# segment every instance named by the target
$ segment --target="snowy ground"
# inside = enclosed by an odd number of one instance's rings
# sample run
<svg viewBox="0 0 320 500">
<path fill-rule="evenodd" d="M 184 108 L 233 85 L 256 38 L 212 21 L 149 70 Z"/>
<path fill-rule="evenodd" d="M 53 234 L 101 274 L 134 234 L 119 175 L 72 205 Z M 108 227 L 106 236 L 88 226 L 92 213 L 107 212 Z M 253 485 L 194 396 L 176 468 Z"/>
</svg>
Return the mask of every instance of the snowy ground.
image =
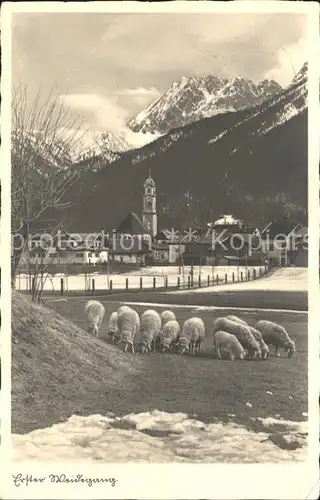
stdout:
<svg viewBox="0 0 320 500">
<path fill-rule="evenodd" d="M 272 275 L 260 280 L 232 284 L 228 285 L 228 291 L 232 291 L 249 290 L 253 291 L 257 290 L 292 291 L 308 291 L 308 268 L 284 268 L 276 270 Z M 194 289 L 191 293 L 207 293 L 211 291 L 217 292 L 220 291 L 226 291 L 225 286 L 215 286 L 213 287 L 208 287 L 204 289 Z M 172 293 L 188 293 L 188 291 L 173 291 Z"/>
<path fill-rule="evenodd" d="M 87 275 L 81 274 L 64 278 L 64 284 L 65 290 L 83 290 L 90 289 L 92 280 L 94 277 L 96 290 L 109 289 L 109 284 L 111 279 L 113 289 L 126 289 L 126 278 L 128 278 L 128 289 L 136 289 L 140 287 L 140 277 L 143 277 L 143 288 L 153 288 L 153 279 L 156 278 L 156 288 L 162 288 L 165 284 L 165 277 L 168 281 L 168 287 L 173 287 L 177 286 L 177 280 L 180 276 L 180 285 L 183 286 L 184 281 L 187 285 L 188 274 L 190 273 L 190 266 L 185 266 L 184 270 L 184 274 L 179 274 L 179 268 L 174 266 L 166 266 L 162 267 L 148 267 L 133 271 L 123 274 L 105 275 L 93 272 Z M 228 281 L 232 280 L 233 272 L 236 280 L 238 275 L 238 268 L 235 266 L 228 267 L 215 267 L 214 272 L 215 280 L 217 275 L 221 281 L 225 281 L 225 274 L 228 274 Z M 194 267 L 194 283 L 198 284 L 198 278 L 201 274 L 202 285 L 205 286 L 209 275 L 212 280 L 212 267 L 208 266 L 202 267 Z M 44 290 L 60 290 L 60 283 L 62 275 L 55 275 L 46 279 L 44 285 Z M 25 275 L 19 275 L 16 281 L 16 290 L 25 290 L 30 289 L 30 282 Z M 239 270 L 243 272 L 244 280 L 246 272 L 245 268 Z M 251 279 L 253 275 L 253 268 L 250 267 Z M 258 276 L 260 267 L 255 267 Z"/>
<path fill-rule="evenodd" d="M 109 416 L 93 415 L 88 417 L 72 416 L 67 421 L 48 428 L 36 430 L 24 435 L 12 435 L 14 461 L 27 460 L 55 461 L 80 460 L 114 462 L 168 462 L 263 463 L 274 463 L 286 461 L 305 461 L 307 454 L 307 422 L 294 422 L 272 418 L 256 419 L 262 426 L 262 432 L 254 432 L 234 423 L 213 423 L 207 424 L 189 417 L 184 413 L 169 413 L 155 410 L 147 413 L 131 414 L 117 419 L 113 414 Z M 277 434 L 273 433 L 273 428 L 277 428 Z"/>
</svg>

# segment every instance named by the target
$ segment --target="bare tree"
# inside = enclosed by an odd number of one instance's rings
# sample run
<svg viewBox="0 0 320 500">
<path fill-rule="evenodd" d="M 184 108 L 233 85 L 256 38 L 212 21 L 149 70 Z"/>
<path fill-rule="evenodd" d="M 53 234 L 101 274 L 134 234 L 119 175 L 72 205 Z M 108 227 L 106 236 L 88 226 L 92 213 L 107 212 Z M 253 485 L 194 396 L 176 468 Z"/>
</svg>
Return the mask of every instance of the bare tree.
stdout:
<svg viewBox="0 0 320 500">
<path fill-rule="evenodd" d="M 13 242 L 11 267 L 12 277 L 12 286 L 15 287 L 16 275 L 23 252 L 28 249 L 28 240 L 34 229 L 35 223 L 44 217 L 45 213 L 50 209 L 62 208 L 67 205 L 63 200 L 68 190 L 78 177 L 78 172 L 73 167 L 73 159 L 77 146 L 81 140 L 81 124 L 78 118 L 72 119 L 71 114 L 65 106 L 64 99 L 52 92 L 44 99 L 41 89 L 30 103 L 28 99 L 27 87 L 19 84 L 13 88 L 12 96 L 11 173 L 12 222 Z"/>
<path fill-rule="evenodd" d="M 49 266 L 48 251 L 42 252 L 42 256 L 35 259 L 33 268 L 32 285 L 31 291 L 32 293 L 32 301 L 39 303 L 44 304 L 43 298 L 42 296 L 45 284 L 48 279 L 51 282 L 52 290 L 54 290 L 53 281 L 51 276 L 48 271 Z"/>
</svg>

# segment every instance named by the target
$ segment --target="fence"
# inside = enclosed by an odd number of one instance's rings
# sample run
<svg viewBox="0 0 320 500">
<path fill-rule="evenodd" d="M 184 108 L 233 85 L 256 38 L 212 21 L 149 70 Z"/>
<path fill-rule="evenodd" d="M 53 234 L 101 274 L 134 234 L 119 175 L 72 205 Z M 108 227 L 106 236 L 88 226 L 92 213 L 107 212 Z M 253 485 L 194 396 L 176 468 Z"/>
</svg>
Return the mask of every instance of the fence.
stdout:
<svg viewBox="0 0 320 500">
<path fill-rule="evenodd" d="M 201 288 L 239 283 L 255 280 L 265 275 L 268 271 L 268 266 L 261 266 L 250 268 L 236 268 L 233 270 L 228 269 L 223 272 L 219 271 L 205 275 L 202 271 L 202 274 L 151 276 L 121 276 L 115 275 L 103 276 L 61 276 L 47 279 L 44 288 L 44 293 L 63 295 L 71 294 L 94 295 L 114 294 L 128 292 L 143 292 L 181 290 Z M 22 277 L 18 277 L 17 288 L 21 291 L 32 292 L 32 279 L 26 275 L 23 278 L 25 286 L 24 288 L 21 283 Z"/>
</svg>

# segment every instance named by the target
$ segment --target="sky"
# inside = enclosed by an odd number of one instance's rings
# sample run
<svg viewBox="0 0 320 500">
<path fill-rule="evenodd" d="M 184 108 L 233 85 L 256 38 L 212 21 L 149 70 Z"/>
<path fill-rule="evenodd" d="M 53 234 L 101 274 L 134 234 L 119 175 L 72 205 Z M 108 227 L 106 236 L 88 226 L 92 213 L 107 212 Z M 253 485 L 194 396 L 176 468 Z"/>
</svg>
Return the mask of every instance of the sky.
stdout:
<svg viewBox="0 0 320 500">
<path fill-rule="evenodd" d="M 31 101 L 41 85 L 42 92 L 47 93 L 52 89 L 61 96 L 72 113 L 80 116 L 86 126 L 94 130 L 122 130 L 126 125 L 127 121 L 168 89 L 174 81 L 183 76 L 215 74 L 224 77 L 242 76 L 253 80 L 274 79 L 283 86 L 288 85 L 296 73 L 307 59 L 306 16 L 302 14 L 231 13 L 227 14 L 161 13 L 115 13 L 46 13 L 40 14 L 20 13 L 13 15 L 12 34 L 12 78 L 14 83 L 21 81 L 26 84 Z"/>
</svg>

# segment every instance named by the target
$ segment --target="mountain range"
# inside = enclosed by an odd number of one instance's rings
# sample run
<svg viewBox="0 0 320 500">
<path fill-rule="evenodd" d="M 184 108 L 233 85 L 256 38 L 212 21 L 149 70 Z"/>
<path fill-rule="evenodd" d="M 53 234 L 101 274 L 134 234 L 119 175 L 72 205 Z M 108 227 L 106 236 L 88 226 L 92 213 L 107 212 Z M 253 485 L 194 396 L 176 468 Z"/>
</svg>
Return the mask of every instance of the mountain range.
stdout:
<svg viewBox="0 0 320 500">
<path fill-rule="evenodd" d="M 141 215 L 142 205 L 143 183 L 150 169 L 156 184 L 159 227 L 191 227 L 214 220 L 222 213 L 231 213 L 259 227 L 272 219 L 285 216 L 303 223 L 307 221 L 308 158 L 307 153 L 307 65 L 305 64 L 288 87 L 276 93 L 267 100 L 250 108 L 228 111 L 175 128 L 140 149 L 119 153 L 119 159 L 108 165 L 101 157 L 93 159 L 95 172 L 91 171 L 86 160 L 76 165 L 80 173 L 79 182 L 73 186 L 66 199 L 70 204 L 65 221 L 71 231 L 96 231 L 102 228 L 113 230 L 131 210 Z M 57 219 L 62 214 L 55 214 Z"/>
<path fill-rule="evenodd" d="M 181 77 L 178 82 L 174 82 L 167 92 L 162 95 L 134 118 L 129 121 L 128 126 L 135 132 L 167 133 L 174 128 L 183 126 L 201 119 L 211 117 L 217 114 L 230 111 L 236 111 L 259 104 L 282 91 L 282 87 L 274 81 L 265 80 L 257 84 L 246 78 L 237 77 L 230 80 L 211 75 L 204 77 Z"/>
<path fill-rule="evenodd" d="M 228 80 L 212 75 L 204 77 L 181 77 L 179 81 L 173 83 L 167 92 L 162 95 L 128 122 L 126 130 L 131 132 L 130 139 L 135 138 L 136 147 L 144 145 L 174 128 L 183 126 L 203 118 L 210 117 L 223 112 L 239 110 L 259 104 L 282 91 L 281 86 L 274 81 L 265 80 L 255 85 L 251 80 L 239 77 Z M 83 147 L 77 155 L 78 159 L 88 159 L 101 156 L 104 162 L 111 163 L 120 157 L 118 153 L 135 148 L 134 143 L 126 139 L 125 131 L 112 131 L 96 134 L 90 147 Z M 94 168 L 94 162 L 90 162 L 91 167 Z"/>
</svg>

